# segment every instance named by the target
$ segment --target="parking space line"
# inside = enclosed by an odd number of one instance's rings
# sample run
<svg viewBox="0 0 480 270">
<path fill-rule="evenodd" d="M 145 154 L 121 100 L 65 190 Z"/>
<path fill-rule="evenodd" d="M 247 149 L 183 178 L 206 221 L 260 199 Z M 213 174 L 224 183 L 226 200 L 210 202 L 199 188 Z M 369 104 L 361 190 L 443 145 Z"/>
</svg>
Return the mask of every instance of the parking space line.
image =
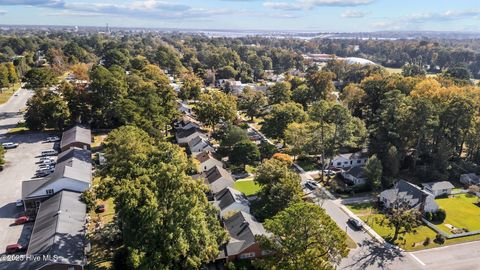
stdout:
<svg viewBox="0 0 480 270">
<path fill-rule="evenodd" d="M 411 253 L 409 253 L 412 257 L 414 259 L 423 266 L 427 265 L 426 264 L 420 260 L 420 259 L 413 254 Z"/>
</svg>

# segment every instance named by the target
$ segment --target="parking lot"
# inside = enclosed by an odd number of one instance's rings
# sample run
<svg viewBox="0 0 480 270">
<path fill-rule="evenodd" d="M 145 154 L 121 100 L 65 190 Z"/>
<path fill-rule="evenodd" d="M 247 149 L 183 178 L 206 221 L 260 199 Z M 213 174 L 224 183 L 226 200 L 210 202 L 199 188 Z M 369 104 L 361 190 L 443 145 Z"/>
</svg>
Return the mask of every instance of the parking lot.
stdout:
<svg viewBox="0 0 480 270">
<path fill-rule="evenodd" d="M 0 253 L 3 253 L 6 245 L 11 244 L 18 243 L 23 245 L 28 243 L 28 238 L 32 229 L 33 223 L 29 223 L 25 225 L 15 226 L 10 226 L 22 212 L 24 208 L 15 206 L 15 201 L 21 198 L 21 190 L 23 180 L 29 180 L 34 176 L 39 164 L 36 164 L 39 160 L 38 156 L 42 150 L 52 149 L 54 144 L 44 142 L 48 134 L 38 133 L 31 133 L 27 134 L 19 134 L 11 136 L 7 138 L 2 138 L 2 143 L 6 140 L 20 144 L 17 148 L 7 150 L 5 155 L 6 163 L 3 171 L 0 172 Z"/>
</svg>

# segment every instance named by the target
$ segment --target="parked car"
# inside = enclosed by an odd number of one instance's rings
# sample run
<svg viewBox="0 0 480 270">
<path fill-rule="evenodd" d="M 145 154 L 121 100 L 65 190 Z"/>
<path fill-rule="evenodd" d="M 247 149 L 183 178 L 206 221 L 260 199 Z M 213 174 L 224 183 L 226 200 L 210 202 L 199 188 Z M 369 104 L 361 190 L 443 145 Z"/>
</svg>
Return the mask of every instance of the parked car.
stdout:
<svg viewBox="0 0 480 270">
<path fill-rule="evenodd" d="M 305 184 L 305 188 L 306 187 L 311 190 L 316 190 L 314 189 L 318 188 L 318 184 L 314 181 L 309 180 L 309 182 L 308 180 Z"/>
<path fill-rule="evenodd" d="M 43 162 L 45 160 L 54 160 L 54 158 L 46 156 L 44 157 L 40 157 L 40 161 Z"/>
<path fill-rule="evenodd" d="M 3 148 L 6 149 L 12 149 L 18 147 L 19 144 L 17 143 L 9 142 L 5 142 L 7 143 L 2 143 Z"/>
<path fill-rule="evenodd" d="M 51 136 L 53 137 L 48 137 L 46 140 L 46 142 L 55 142 L 60 141 L 60 138 L 57 136 Z"/>
<path fill-rule="evenodd" d="M 16 200 L 16 204 L 15 202 L 16 207 L 22 207 L 23 205 L 23 201 L 20 199 Z"/>
<path fill-rule="evenodd" d="M 51 149 L 49 150 L 45 150 L 41 152 L 41 156 L 51 156 L 58 155 L 58 151 L 54 150 L 55 149 Z"/>
<path fill-rule="evenodd" d="M 348 223 L 354 228 L 354 229 L 359 230 L 363 228 L 362 222 L 360 220 L 353 218 L 349 218 L 347 222 Z"/>
<path fill-rule="evenodd" d="M 19 244 L 10 244 L 12 245 L 7 245 L 5 252 L 7 254 L 13 254 L 19 252 L 25 251 L 27 250 L 27 246 L 23 246 Z"/>
<path fill-rule="evenodd" d="M 53 165 L 57 162 L 55 160 L 51 159 L 48 159 L 41 161 L 41 164 L 48 165 Z"/>
<path fill-rule="evenodd" d="M 24 224 L 30 221 L 30 218 L 27 216 L 20 216 L 20 217 L 16 219 L 14 223 L 15 225 L 19 225 Z"/>
<path fill-rule="evenodd" d="M 52 174 L 54 170 L 39 170 L 38 172 L 37 170 L 36 177 L 44 177 L 49 175 Z"/>
<path fill-rule="evenodd" d="M 96 213 L 104 213 L 106 209 L 105 206 L 106 205 L 100 204 L 102 205 L 98 205 L 95 210 Z"/>
<path fill-rule="evenodd" d="M 52 164 L 43 164 L 39 165 L 39 171 L 44 170 L 52 170 L 54 169 L 54 165 Z"/>
</svg>

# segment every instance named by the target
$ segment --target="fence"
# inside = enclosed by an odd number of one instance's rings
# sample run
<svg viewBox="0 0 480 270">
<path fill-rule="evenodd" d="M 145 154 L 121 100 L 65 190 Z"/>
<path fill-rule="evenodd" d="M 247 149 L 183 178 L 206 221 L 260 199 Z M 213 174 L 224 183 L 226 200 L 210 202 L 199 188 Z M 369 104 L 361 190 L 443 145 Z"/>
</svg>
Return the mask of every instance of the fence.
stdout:
<svg viewBox="0 0 480 270">
<path fill-rule="evenodd" d="M 445 232 L 441 230 L 435 225 L 424 218 L 422 218 L 422 220 L 426 225 L 439 234 L 440 234 L 446 238 L 448 239 L 452 239 L 457 238 L 469 236 L 473 235 L 480 234 L 480 230 L 468 232 L 466 232 L 458 234 L 448 234 Z"/>
</svg>

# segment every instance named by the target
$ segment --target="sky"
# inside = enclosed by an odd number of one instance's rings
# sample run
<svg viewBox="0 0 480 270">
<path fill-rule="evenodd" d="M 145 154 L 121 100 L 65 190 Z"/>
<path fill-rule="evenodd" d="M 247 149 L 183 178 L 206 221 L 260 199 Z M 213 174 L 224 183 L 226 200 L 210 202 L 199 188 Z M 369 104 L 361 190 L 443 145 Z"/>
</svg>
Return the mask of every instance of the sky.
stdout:
<svg viewBox="0 0 480 270">
<path fill-rule="evenodd" d="M 343 32 L 352 32 L 390 30 L 474 31 L 480 33 L 480 0 L 474 0 L 161 0 L 46 0 L 0 0 L 0 24 L 33 25 L 103 26 L 134 27 L 199 29 L 254 30 L 280 30 Z"/>
</svg>

